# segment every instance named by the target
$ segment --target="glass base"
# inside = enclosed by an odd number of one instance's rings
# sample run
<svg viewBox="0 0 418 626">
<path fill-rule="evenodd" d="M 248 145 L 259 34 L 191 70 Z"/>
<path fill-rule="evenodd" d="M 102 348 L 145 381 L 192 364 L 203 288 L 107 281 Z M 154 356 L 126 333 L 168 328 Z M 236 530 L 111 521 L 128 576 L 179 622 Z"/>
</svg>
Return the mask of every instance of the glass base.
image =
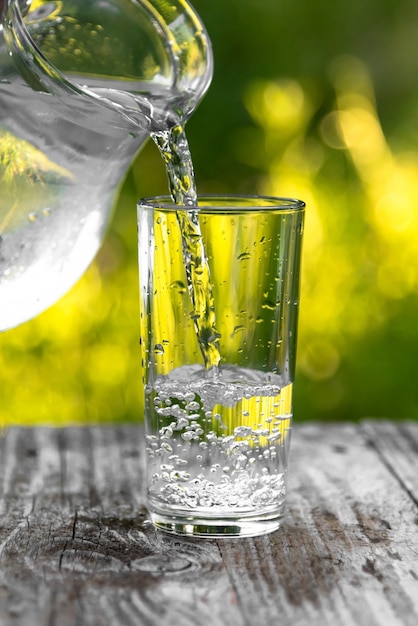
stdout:
<svg viewBox="0 0 418 626">
<path fill-rule="evenodd" d="M 245 517 L 223 518 L 198 517 L 195 515 L 181 515 L 150 510 L 150 518 L 155 527 L 159 529 L 172 534 L 193 537 L 219 538 L 232 537 L 252 537 L 267 534 L 275 531 L 279 529 L 283 515 L 283 511 L 274 514 L 264 515 L 254 515 Z"/>
</svg>

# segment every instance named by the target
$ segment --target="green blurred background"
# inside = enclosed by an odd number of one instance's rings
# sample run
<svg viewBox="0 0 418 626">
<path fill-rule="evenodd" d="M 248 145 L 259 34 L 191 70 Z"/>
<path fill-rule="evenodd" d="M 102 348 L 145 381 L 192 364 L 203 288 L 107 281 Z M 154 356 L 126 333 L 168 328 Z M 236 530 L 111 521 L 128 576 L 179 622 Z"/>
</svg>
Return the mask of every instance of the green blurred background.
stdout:
<svg viewBox="0 0 418 626">
<path fill-rule="evenodd" d="M 337 0 L 298 0 L 195 0 L 194 5 L 209 30 L 215 55 L 215 74 L 210 90 L 186 127 L 192 152 L 199 192 L 262 193 L 298 197 L 307 201 L 295 407 L 296 420 L 357 420 L 367 416 L 418 419 L 418 328 L 418 47 L 416 43 L 418 4 L 415 0 Z M 67 296 L 38 318 L 0 336 L 0 424 L 59 424 L 135 421 L 142 418 L 141 404 L 135 201 L 142 196 L 167 192 L 164 168 L 154 145 L 148 143 L 127 175 L 105 243 L 93 265 Z"/>
</svg>

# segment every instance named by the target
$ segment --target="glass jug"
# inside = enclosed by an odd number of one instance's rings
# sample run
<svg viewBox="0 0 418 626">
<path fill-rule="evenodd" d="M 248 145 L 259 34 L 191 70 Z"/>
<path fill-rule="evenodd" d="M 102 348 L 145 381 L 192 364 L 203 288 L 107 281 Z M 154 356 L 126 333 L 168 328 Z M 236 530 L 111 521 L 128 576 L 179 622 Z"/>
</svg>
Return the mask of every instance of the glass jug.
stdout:
<svg viewBox="0 0 418 626">
<path fill-rule="evenodd" d="M 130 163 L 151 133 L 187 120 L 209 85 L 212 73 L 211 47 L 203 25 L 186 0 L 0 0 L 0 330 L 11 328 L 35 316 L 60 298 L 82 274 L 96 253 L 108 222 L 116 190 Z"/>
</svg>

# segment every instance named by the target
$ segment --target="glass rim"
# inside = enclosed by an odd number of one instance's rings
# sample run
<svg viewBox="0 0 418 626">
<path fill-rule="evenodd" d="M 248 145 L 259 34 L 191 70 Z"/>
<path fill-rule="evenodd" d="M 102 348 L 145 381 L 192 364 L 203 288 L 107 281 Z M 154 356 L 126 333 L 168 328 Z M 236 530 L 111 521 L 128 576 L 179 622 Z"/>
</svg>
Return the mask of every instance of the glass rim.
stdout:
<svg viewBox="0 0 418 626">
<path fill-rule="evenodd" d="M 195 211 L 207 213 L 210 212 L 264 212 L 269 211 L 292 212 L 298 212 L 303 211 L 306 205 L 304 201 L 294 198 L 265 195 L 235 194 L 204 194 L 198 195 L 197 203 L 186 205 L 182 205 L 174 203 L 170 195 L 161 195 L 142 198 L 137 203 L 138 208 L 158 209 L 162 211 Z"/>
</svg>

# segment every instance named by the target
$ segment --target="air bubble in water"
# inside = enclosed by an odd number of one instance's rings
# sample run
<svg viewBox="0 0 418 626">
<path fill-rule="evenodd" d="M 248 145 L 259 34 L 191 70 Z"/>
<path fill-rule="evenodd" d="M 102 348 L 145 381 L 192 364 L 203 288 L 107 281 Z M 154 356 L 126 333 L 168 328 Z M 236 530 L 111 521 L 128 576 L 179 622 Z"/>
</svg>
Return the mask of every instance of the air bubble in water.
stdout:
<svg viewBox="0 0 418 626">
<path fill-rule="evenodd" d="M 234 429 L 234 436 L 237 437 L 246 437 L 252 434 L 252 428 L 247 426 L 239 426 Z"/>
</svg>

